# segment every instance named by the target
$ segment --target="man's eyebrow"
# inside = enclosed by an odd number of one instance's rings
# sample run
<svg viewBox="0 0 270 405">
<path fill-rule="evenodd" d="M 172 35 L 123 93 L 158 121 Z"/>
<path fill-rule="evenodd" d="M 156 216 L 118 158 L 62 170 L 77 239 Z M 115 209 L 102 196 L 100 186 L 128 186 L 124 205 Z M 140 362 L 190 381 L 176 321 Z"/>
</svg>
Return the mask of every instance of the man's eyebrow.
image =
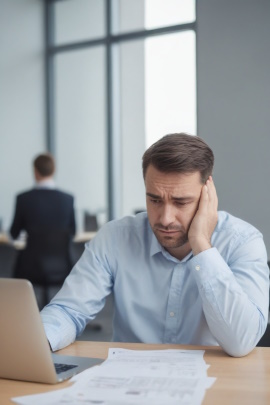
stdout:
<svg viewBox="0 0 270 405">
<path fill-rule="evenodd" d="M 194 196 L 177 197 L 172 196 L 172 199 L 176 201 L 189 201 L 194 199 Z M 162 199 L 162 197 L 158 195 L 157 195 L 147 192 L 146 195 L 152 198 L 157 199 Z"/>
<path fill-rule="evenodd" d="M 162 198 L 158 195 L 157 195 L 150 193 L 147 192 L 146 195 L 152 198 L 156 199 L 160 199 Z"/>
<path fill-rule="evenodd" d="M 180 201 L 189 201 L 194 199 L 194 196 L 186 196 L 184 197 L 172 197 L 173 200 Z"/>
</svg>

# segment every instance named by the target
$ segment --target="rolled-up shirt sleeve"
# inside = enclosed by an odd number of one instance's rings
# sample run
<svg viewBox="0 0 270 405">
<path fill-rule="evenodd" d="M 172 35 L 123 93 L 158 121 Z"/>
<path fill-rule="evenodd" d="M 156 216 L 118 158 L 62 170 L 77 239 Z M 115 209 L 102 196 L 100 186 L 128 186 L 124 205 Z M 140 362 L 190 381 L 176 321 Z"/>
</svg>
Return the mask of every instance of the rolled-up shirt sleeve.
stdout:
<svg viewBox="0 0 270 405">
<path fill-rule="evenodd" d="M 266 250 L 261 235 L 257 233 L 246 240 L 242 238 L 241 245 L 234 244 L 233 251 L 227 263 L 216 248 L 212 248 L 198 254 L 189 261 L 189 267 L 196 281 L 202 302 L 203 309 L 209 328 L 219 344 L 230 356 L 243 356 L 249 353 L 256 345 L 265 331 L 268 320 L 269 296 L 269 274 Z"/>
</svg>

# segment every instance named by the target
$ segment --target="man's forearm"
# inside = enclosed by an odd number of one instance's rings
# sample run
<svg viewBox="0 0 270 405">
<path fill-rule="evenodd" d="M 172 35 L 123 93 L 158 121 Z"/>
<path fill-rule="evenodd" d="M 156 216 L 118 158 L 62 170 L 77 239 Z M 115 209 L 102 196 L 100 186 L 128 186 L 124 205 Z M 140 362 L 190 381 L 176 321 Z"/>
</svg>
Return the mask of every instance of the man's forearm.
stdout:
<svg viewBox="0 0 270 405">
<path fill-rule="evenodd" d="M 233 356 L 242 356 L 247 354 L 253 349 L 264 332 L 267 323 L 268 305 L 268 295 L 269 295 L 267 275 L 268 270 L 264 269 L 262 263 L 262 269 L 260 273 L 256 273 L 256 282 L 252 278 L 252 270 L 243 279 L 242 286 L 237 280 L 237 268 L 234 274 L 225 262 L 216 249 L 210 249 L 199 254 L 191 260 L 191 269 L 196 280 L 202 301 L 203 310 L 209 327 L 213 335 L 226 352 Z M 241 268 L 238 273 L 243 277 Z"/>
<path fill-rule="evenodd" d="M 70 344 L 74 342 L 76 338 L 76 328 L 72 321 L 63 316 L 63 315 L 57 306 L 52 305 L 44 308 L 41 312 L 42 321 L 49 344 L 52 351 L 55 351 L 65 347 Z"/>
</svg>

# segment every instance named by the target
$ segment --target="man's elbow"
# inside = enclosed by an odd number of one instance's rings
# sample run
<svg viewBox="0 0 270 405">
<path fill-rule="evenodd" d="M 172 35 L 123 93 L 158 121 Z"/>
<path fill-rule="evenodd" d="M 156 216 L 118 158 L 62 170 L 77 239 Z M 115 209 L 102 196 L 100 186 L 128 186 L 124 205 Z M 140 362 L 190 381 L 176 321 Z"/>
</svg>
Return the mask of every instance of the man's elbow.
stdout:
<svg viewBox="0 0 270 405">
<path fill-rule="evenodd" d="M 229 356 L 234 357 L 243 357 L 247 355 L 254 349 L 256 345 L 249 345 L 249 346 L 239 343 L 241 344 L 235 344 L 232 346 L 228 347 L 222 346 L 223 349 Z"/>
<path fill-rule="evenodd" d="M 242 357 L 248 355 L 256 346 L 264 333 L 265 332 L 258 334 L 255 336 L 245 336 L 241 338 L 237 338 L 233 337 L 229 340 L 229 345 L 226 341 L 225 343 L 220 342 L 220 345 L 227 354 L 233 357 Z"/>
</svg>

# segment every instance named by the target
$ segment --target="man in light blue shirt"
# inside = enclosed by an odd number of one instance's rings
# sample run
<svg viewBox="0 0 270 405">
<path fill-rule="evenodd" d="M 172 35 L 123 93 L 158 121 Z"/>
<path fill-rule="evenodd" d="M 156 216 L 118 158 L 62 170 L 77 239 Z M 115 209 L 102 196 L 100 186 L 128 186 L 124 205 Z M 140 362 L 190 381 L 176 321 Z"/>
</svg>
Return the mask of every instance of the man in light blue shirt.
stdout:
<svg viewBox="0 0 270 405">
<path fill-rule="evenodd" d="M 148 149 L 143 155 L 143 170 L 146 192 L 147 212 L 113 221 L 103 226 L 94 239 L 86 245 L 84 253 L 67 278 L 61 290 L 51 302 L 41 313 L 47 337 L 53 350 L 58 350 L 73 342 L 84 329 L 87 322 L 91 321 L 104 306 L 106 297 L 114 291 L 115 309 L 113 323 L 113 341 L 156 343 L 172 343 L 202 345 L 219 345 L 231 356 L 244 356 L 254 348 L 264 333 L 268 319 L 269 289 L 269 275 L 266 250 L 261 233 L 251 225 L 226 213 L 217 211 L 218 201 L 212 175 L 214 160 L 213 152 L 205 142 L 198 137 L 182 134 L 171 134 L 162 138 Z"/>
</svg>

